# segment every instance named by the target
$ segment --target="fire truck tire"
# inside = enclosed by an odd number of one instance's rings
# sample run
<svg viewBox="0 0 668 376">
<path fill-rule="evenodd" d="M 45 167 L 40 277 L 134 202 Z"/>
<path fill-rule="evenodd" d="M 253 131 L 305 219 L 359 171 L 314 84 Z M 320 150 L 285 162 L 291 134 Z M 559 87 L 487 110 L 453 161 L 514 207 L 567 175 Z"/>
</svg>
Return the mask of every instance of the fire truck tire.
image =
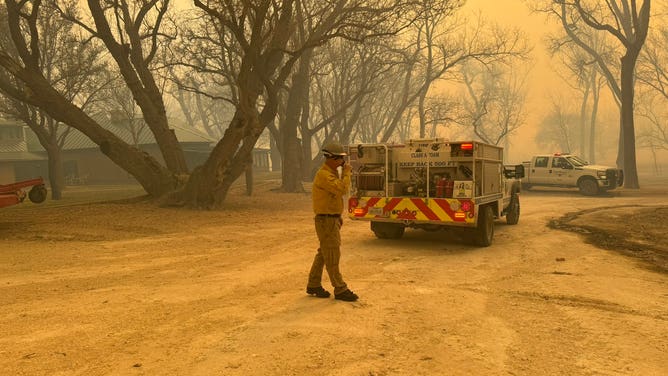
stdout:
<svg viewBox="0 0 668 376">
<path fill-rule="evenodd" d="M 476 245 L 484 247 L 490 246 L 492 244 L 494 232 L 494 215 L 491 206 L 483 206 L 479 214 L 478 221 L 476 228 L 474 232 L 474 241 Z"/>
<path fill-rule="evenodd" d="M 44 185 L 37 185 L 32 187 L 28 194 L 28 196 L 31 202 L 36 203 L 41 203 L 45 201 L 47 197 L 47 190 Z"/>
<path fill-rule="evenodd" d="M 513 194 L 507 209 L 506 220 L 507 224 L 511 225 L 515 225 L 519 222 L 520 212 L 520 204 L 519 195 Z"/>
<path fill-rule="evenodd" d="M 397 239 L 402 237 L 406 228 L 400 224 L 379 222 L 375 222 L 371 221 L 371 229 L 378 239 Z"/>
<path fill-rule="evenodd" d="M 586 196 L 593 196 L 599 194 L 600 190 L 599 189 L 598 184 L 594 178 L 589 177 L 585 177 L 578 182 L 578 186 L 580 193 Z"/>
</svg>

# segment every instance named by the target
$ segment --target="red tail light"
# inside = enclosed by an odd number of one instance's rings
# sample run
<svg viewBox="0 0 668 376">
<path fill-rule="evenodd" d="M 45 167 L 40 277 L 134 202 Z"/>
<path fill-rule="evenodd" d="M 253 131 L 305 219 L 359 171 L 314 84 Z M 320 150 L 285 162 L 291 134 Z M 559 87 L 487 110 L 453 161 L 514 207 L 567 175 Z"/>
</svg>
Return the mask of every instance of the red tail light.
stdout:
<svg viewBox="0 0 668 376">
<path fill-rule="evenodd" d="M 473 143 L 463 143 L 460 145 L 460 149 L 463 150 L 473 150 Z"/>
<path fill-rule="evenodd" d="M 461 207 L 460 207 L 462 211 L 466 212 L 470 211 L 473 207 L 473 205 L 471 201 L 462 201 L 461 203 Z"/>
<path fill-rule="evenodd" d="M 359 205 L 359 202 L 357 198 L 353 197 L 351 197 L 350 199 L 349 197 L 348 205 L 350 209 L 355 208 Z"/>
</svg>

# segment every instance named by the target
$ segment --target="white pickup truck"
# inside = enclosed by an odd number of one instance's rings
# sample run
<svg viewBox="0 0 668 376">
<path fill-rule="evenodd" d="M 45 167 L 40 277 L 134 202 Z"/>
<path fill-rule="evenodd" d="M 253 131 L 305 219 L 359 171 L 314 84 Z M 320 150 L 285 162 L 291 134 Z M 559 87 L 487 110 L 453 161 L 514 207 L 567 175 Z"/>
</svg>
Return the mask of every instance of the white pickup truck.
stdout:
<svg viewBox="0 0 668 376">
<path fill-rule="evenodd" d="M 525 176 L 522 180 L 522 188 L 529 189 L 534 186 L 567 187 L 577 187 L 583 195 L 593 196 L 608 190 L 612 190 L 622 185 L 623 181 L 623 171 L 613 167 L 598 165 L 591 165 L 576 155 L 559 153 L 551 155 L 538 155 L 533 157 L 531 161 L 523 162 L 525 169 Z"/>
</svg>

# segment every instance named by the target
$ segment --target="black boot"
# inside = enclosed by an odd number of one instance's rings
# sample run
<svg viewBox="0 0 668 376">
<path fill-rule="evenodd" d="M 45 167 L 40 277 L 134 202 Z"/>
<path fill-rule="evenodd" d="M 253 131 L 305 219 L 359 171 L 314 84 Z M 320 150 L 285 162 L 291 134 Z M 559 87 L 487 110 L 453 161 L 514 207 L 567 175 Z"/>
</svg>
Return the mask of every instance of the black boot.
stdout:
<svg viewBox="0 0 668 376">
<path fill-rule="evenodd" d="M 328 298 L 331 294 L 321 286 L 317 287 L 307 287 L 306 291 L 308 295 L 313 295 L 319 298 Z"/>
<path fill-rule="evenodd" d="M 350 290 L 348 289 L 343 292 L 335 295 L 335 299 L 339 300 L 352 302 L 357 300 L 360 297 L 354 293 Z"/>
</svg>

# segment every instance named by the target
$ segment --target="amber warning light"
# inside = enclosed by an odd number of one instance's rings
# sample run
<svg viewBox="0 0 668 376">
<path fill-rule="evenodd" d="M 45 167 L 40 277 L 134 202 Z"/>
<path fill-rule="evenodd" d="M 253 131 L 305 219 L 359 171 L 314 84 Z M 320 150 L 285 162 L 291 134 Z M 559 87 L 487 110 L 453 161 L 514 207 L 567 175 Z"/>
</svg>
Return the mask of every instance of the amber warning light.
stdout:
<svg viewBox="0 0 668 376">
<path fill-rule="evenodd" d="M 463 150 L 473 150 L 473 143 L 463 143 L 460 145 L 460 149 Z"/>
</svg>

